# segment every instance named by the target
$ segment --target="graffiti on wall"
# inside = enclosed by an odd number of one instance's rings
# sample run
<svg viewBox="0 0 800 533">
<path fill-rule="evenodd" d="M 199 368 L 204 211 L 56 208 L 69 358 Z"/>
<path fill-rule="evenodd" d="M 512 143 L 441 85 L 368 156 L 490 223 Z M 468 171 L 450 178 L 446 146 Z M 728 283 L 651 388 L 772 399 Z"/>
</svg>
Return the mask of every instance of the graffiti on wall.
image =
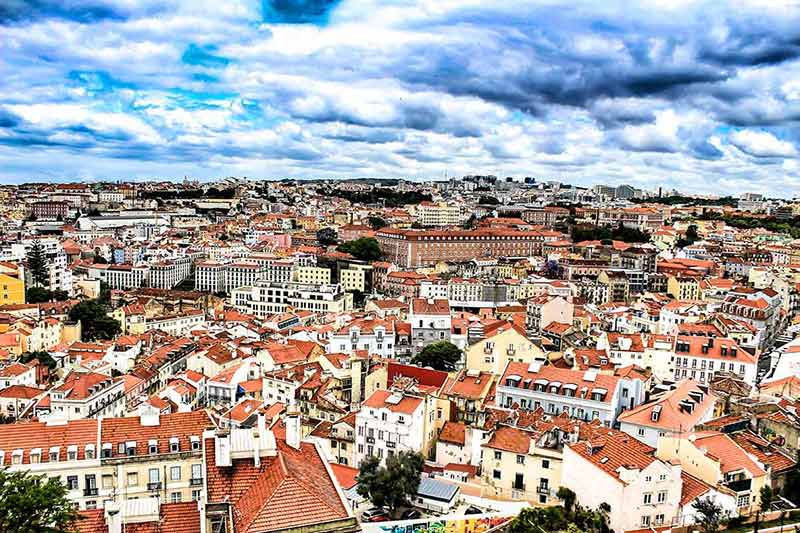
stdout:
<svg viewBox="0 0 800 533">
<path fill-rule="evenodd" d="M 478 516 L 474 517 L 442 518 L 432 518 L 424 520 L 362 524 L 362 530 L 366 533 L 485 533 L 513 518 L 513 516 Z"/>
</svg>

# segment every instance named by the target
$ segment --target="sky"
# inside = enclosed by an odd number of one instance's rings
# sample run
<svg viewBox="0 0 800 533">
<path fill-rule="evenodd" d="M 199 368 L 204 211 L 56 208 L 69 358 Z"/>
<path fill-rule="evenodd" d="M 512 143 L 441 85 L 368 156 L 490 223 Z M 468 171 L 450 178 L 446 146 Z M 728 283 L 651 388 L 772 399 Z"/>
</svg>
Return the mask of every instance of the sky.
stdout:
<svg viewBox="0 0 800 533">
<path fill-rule="evenodd" d="M 583 2 L 442 0 L 1 0 L 0 5 L 0 183 L 83 180 L 212 179 L 228 176 L 259 178 L 398 177 L 421 180 L 475 174 L 553 179 L 580 185 L 625 183 L 651 190 L 658 187 L 718 195 L 760 192 L 779 197 L 800 197 L 800 1 L 718 1 L 669 0 Z"/>
</svg>

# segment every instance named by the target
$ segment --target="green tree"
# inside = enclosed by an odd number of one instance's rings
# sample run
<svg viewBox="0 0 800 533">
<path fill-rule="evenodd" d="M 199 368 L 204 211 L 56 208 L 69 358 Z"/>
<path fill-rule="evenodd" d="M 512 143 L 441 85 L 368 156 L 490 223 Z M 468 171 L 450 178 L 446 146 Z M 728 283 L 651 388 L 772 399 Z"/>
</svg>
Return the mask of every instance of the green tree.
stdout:
<svg viewBox="0 0 800 533">
<path fill-rule="evenodd" d="M 338 243 L 338 234 L 335 229 L 330 227 L 321 228 L 321 229 L 317 231 L 316 236 L 318 242 L 323 246 L 329 246 Z"/>
<path fill-rule="evenodd" d="M 348 241 L 343 243 L 337 247 L 338 251 L 350 254 L 357 259 L 365 261 L 374 261 L 379 259 L 383 256 L 378 242 L 375 238 L 369 237 L 362 237 L 352 241 Z"/>
<path fill-rule="evenodd" d="M 70 320 L 75 321 L 80 321 L 82 329 L 82 338 L 85 340 L 110 340 L 116 337 L 120 333 L 121 329 L 120 323 L 108 315 L 104 306 L 96 300 L 87 300 L 76 305 L 70 310 L 69 315 Z"/>
<path fill-rule="evenodd" d="M 97 299 L 101 304 L 106 306 L 110 305 L 111 297 L 111 287 L 106 282 L 102 281 L 100 283 L 99 295 L 98 293 Z"/>
<path fill-rule="evenodd" d="M 79 516 L 76 505 L 69 500 L 67 487 L 56 477 L 48 479 L 43 475 L 33 475 L 25 471 L 12 472 L 3 468 L 0 472 L 0 531 L 7 533 L 58 533 L 74 531 Z"/>
<path fill-rule="evenodd" d="M 380 466 L 380 459 L 375 456 L 369 456 L 361 464 L 357 478 L 357 491 L 359 495 L 368 499 L 377 507 L 386 507 L 393 517 L 400 507 L 409 505 L 410 498 L 415 495 L 419 486 L 425 458 L 420 453 L 412 451 L 402 451 L 396 454 L 386 457 L 385 466 Z"/>
<path fill-rule="evenodd" d="M 563 503 L 564 509 L 567 516 L 571 515 L 577 498 L 576 494 L 570 489 L 566 487 L 562 486 L 557 491 L 556 495 Z"/>
<path fill-rule="evenodd" d="M 381 217 L 377 216 L 368 216 L 368 222 L 369 226 L 374 230 L 378 230 L 382 228 L 387 226 L 386 220 Z"/>
<path fill-rule="evenodd" d="M 423 367 L 430 367 L 439 370 L 449 372 L 455 370 L 461 358 L 461 350 L 449 341 L 438 341 L 424 347 L 421 352 L 412 358 L 411 363 Z"/>
<path fill-rule="evenodd" d="M 776 497 L 775 493 L 770 485 L 763 485 L 760 490 L 759 509 L 762 513 L 770 511 L 771 506 Z"/>
<path fill-rule="evenodd" d="M 20 357 L 20 361 L 23 363 L 27 363 L 34 360 L 34 359 L 47 366 L 51 370 L 55 368 L 57 363 L 50 354 L 46 351 L 40 350 L 42 351 L 24 352 Z"/>
<path fill-rule="evenodd" d="M 711 496 L 705 498 L 697 499 L 692 505 L 698 516 L 699 524 L 703 529 L 705 533 L 715 533 L 719 530 L 721 522 L 723 518 L 723 511 L 722 506 L 715 502 Z"/>
<path fill-rule="evenodd" d="M 463 228 L 466 229 L 473 229 L 476 227 L 477 223 L 477 218 L 475 214 L 476 213 L 472 213 L 468 219 L 463 223 Z"/>
<path fill-rule="evenodd" d="M 70 298 L 66 291 L 60 290 L 51 291 L 41 287 L 31 287 L 26 290 L 26 303 L 41 303 L 53 301 L 64 301 Z"/>
<path fill-rule="evenodd" d="M 30 272 L 34 286 L 49 286 L 49 270 L 44 249 L 38 240 L 33 242 L 28 251 L 26 261 L 27 267 Z"/>
</svg>

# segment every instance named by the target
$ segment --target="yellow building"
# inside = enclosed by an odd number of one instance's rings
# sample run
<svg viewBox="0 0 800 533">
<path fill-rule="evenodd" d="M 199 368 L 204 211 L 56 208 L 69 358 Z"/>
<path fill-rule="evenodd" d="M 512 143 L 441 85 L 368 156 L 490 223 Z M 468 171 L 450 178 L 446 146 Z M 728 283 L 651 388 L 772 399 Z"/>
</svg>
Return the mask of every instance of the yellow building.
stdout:
<svg viewBox="0 0 800 533">
<path fill-rule="evenodd" d="M 482 496 L 525 501 L 540 505 L 554 505 L 557 501 L 556 492 L 560 485 L 563 455 L 558 436 L 549 434 L 541 436 L 535 432 L 508 426 L 499 426 L 492 434 L 488 441 L 481 446 L 482 481 L 483 489 Z"/>
<path fill-rule="evenodd" d="M 0 305 L 25 303 L 25 285 L 22 270 L 17 264 L 8 262 L 0 262 Z"/>
<path fill-rule="evenodd" d="M 675 298 L 679 300 L 700 300 L 700 279 L 693 277 L 682 277 L 670 276 L 667 281 L 667 293 Z"/>
<path fill-rule="evenodd" d="M 316 284 L 331 284 L 331 269 L 323 267 L 304 266 L 297 269 L 297 281 L 301 283 Z"/>
<path fill-rule="evenodd" d="M 340 282 L 344 290 L 366 292 L 366 274 L 365 270 L 359 269 L 344 269 L 340 271 Z"/>
<path fill-rule="evenodd" d="M 486 332 L 486 337 L 468 348 L 466 354 L 466 368 L 483 372 L 487 372 L 497 375 L 501 375 L 509 361 L 529 363 L 535 359 L 545 360 L 546 356 L 543 350 L 538 346 L 534 344 L 527 338 L 523 329 L 517 326 L 508 323 L 490 332 Z"/>
</svg>

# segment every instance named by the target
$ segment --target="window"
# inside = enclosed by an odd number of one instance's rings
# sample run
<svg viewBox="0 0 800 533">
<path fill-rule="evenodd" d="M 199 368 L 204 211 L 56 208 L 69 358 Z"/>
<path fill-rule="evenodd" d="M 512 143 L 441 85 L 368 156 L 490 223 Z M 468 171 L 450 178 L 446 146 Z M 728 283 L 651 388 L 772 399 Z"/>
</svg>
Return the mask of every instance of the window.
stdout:
<svg viewBox="0 0 800 533">
<path fill-rule="evenodd" d="M 664 514 L 659 514 L 655 516 L 655 525 L 658 526 L 662 525 L 664 522 Z"/>
<path fill-rule="evenodd" d="M 667 476 L 665 476 L 667 475 L 662 473 L 662 474 L 659 475 L 659 481 L 665 481 Z M 664 436 L 664 433 L 662 432 L 661 431 L 660 436 Z"/>
<path fill-rule="evenodd" d="M 195 436 L 191 436 L 190 438 L 191 442 L 191 449 L 192 451 L 196 451 L 200 450 L 200 441 L 199 437 Z"/>
<path fill-rule="evenodd" d="M 180 503 L 181 501 L 181 493 L 179 492 L 172 492 L 170 495 L 170 499 L 171 503 Z"/>
<path fill-rule="evenodd" d="M 546 459 L 543 459 L 542 462 L 542 468 L 545 469 L 549 469 L 550 463 L 550 461 Z"/>
<path fill-rule="evenodd" d="M 67 486 L 69 490 L 76 490 L 79 488 L 78 483 L 78 476 L 76 475 L 70 475 L 72 476 L 67 476 Z"/>
<path fill-rule="evenodd" d="M 525 456 L 521 455 L 517 455 L 516 458 L 516 463 L 519 464 L 524 464 L 525 462 Z"/>
<path fill-rule="evenodd" d="M 111 489 L 113 486 L 113 476 L 109 474 L 104 474 L 101 478 L 102 488 L 107 489 Z"/>
<path fill-rule="evenodd" d="M 645 434 L 645 429 L 643 428 L 639 428 L 638 431 L 638 435 L 640 436 L 644 436 Z"/>
<path fill-rule="evenodd" d="M 494 459 L 497 460 L 501 460 L 502 458 L 502 452 L 500 451 L 494 451 Z"/>
<path fill-rule="evenodd" d="M 127 485 L 130 487 L 137 486 L 138 484 L 138 473 L 136 472 L 128 472 L 127 475 Z"/>
<path fill-rule="evenodd" d="M 739 495 L 737 501 L 737 506 L 740 507 L 745 507 L 749 505 L 750 501 L 750 495 L 748 494 L 742 494 L 744 495 Z"/>
<path fill-rule="evenodd" d="M 659 491 L 657 495 L 657 503 L 661 504 L 666 502 L 667 498 L 667 491 Z"/>
<path fill-rule="evenodd" d="M 644 527 L 649 527 L 650 525 L 650 516 L 648 515 L 643 515 L 641 518 L 641 526 Z"/>
<path fill-rule="evenodd" d="M 158 445 L 157 441 L 154 440 L 150 440 L 148 444 L 148 453 L 152 455 L 157 454 L 158 452 Z"/>
<path fill-rule="evenodd" d="M 200 464 L 192 464 L 191 467 L 191 479 L 194 480 L 200 480 L 202 477 L 202 465 Z"/>
<path fill-rule="evenodd" d="M 153 468 L 149 469 L 148 474 L 149 483 L 158 483 L 160 480 L 160 470 L 157 468 Z"/>
<path fill-rule="evenodd" d="M 174 437 L 170 439 L 170 451 L 171 453 L 175 453 L 180 451 L 180 446 L 178 437 Z"/>
<path fill-rule="evenodd" d="M 181 467 L 179 466 L 172 466 L 170 469 L 170 480 L 176 481 L 181 479 Z"/>
<path fill-rule="evenodd" d="M 201 490 L 192 490 L 192 496 L 191 494 L 192 500 L 193 501 L 199 501 L 199 500 L 201 496 Z"/>
<path fill-rule="evenodd" d="M 496 469 L 494 470 L 493 471 L 493 478 L 499 480 L 501 479 L 501 471 Z"/>
<path fill-rule="evenodd" d="M 643 503 L 646 505 L 648 505 L 652 503 L 652 493 L 644 493 L 643 498 Z"/>
</svg>

